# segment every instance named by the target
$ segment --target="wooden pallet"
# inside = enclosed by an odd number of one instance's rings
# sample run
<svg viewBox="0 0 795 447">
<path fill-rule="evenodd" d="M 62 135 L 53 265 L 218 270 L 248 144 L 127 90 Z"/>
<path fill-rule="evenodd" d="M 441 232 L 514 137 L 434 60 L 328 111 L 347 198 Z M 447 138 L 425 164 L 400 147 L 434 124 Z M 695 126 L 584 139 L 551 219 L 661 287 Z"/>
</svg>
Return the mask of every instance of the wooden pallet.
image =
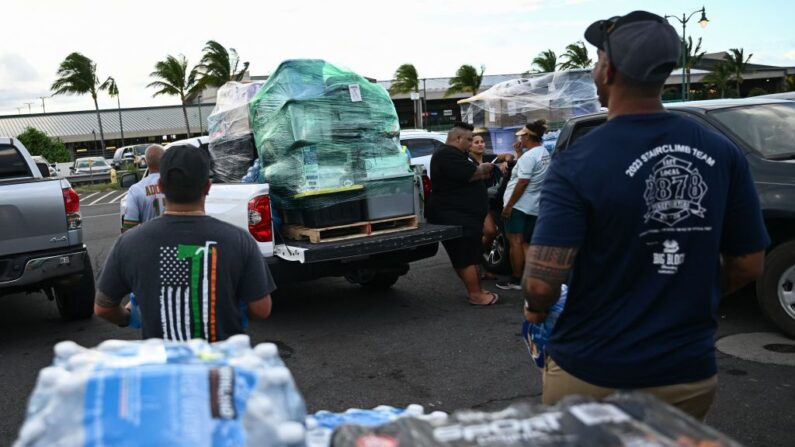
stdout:
<svg viewBox="0 0 795 447">
<path fill-rule="evenodd" d="M 384 234 L 414 229 L 418 227 L 418 221 L 416 215 L 411 215 L 385 219 L 360 222 L 344 225 L 320 228 L 311 228 L 295 225 L 284 225 L 283 230 L 284 234 L 287 239 L 298 240 L 307 239 L 312 243 L 328 242 L 345 240 L 359 238 L 374 235 Z"/>
</svg>

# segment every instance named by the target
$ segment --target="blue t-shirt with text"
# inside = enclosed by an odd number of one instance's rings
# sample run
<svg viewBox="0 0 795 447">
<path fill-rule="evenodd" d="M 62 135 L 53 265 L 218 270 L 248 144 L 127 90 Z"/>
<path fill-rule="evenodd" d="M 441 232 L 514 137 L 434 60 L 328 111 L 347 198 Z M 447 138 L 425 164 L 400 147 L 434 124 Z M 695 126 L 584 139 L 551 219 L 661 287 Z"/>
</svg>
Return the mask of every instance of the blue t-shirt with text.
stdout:
<svg viewBox="0 0 795 447">
<path fill-rule="evenodd" d="M 717 325 L 716 310 L 720 300 L 720 254 L 741 255 L 763 250 L 769 243 L 748 165 L 740 149 L 727 139 L 689 119 L 670 113 L 617 116 L 583 137 L 553 159 L 542 189 L 539 217 L 532 241 L 533 245 L 579 248 L 569 282 L 568 300 L 546 350 L 563 369 L 584 381 L 609 388 L 639 388 L 684 383 L 705 379 L 715 374 L 714 337 Z"/>
</svg>

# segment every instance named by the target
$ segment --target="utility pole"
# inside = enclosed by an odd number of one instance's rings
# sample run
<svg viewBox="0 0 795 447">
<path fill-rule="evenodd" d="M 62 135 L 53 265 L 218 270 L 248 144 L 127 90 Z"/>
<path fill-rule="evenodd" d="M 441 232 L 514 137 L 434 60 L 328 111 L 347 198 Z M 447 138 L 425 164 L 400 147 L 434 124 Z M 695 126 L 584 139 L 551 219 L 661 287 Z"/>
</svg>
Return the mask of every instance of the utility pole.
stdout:
<svg viewBox="0 0 795 447">
<path fill-rule="evenodd" d="M 46 97 L 37 97 L 41 100 L 42 106 L 42 113 L 45 114 L 46 114 L 45 103 L 44 101 Z"/>
<path fill-rule="evenodd" d="M 33 113 L 32 112 L 31 110 L 31 106 L 33 103 L 31 102 L 25 102 L 27 103 L 23 103 L 28 106 L 29 114 Z"/>
<path fill-rule="evenodd" d="M 21 114 L 22 107 L 16 107 L 17 111 L 18 109 L 18 114 L 22 115 Z"/>
</svg>

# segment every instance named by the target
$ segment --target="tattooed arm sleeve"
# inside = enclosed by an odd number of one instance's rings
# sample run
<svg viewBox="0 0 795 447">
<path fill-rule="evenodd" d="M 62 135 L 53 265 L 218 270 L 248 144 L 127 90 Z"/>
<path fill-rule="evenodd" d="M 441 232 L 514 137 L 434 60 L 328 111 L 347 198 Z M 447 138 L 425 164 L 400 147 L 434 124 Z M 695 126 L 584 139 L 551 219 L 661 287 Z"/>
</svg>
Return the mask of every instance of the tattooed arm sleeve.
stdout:
<svg viewBox="0 0 795 447">
<path fill-rule="evenodd" d="M 536 245 L 531 245 L 527 252 L 525 263 L 525 269 L 523 277 L 523 292 L 527 308 L 534 312 L 544 312 L 559 299 L 561 287 L 567 280 L 575 259 L 578 249 L 574 247 L 559 247 Z"/>
</svg>

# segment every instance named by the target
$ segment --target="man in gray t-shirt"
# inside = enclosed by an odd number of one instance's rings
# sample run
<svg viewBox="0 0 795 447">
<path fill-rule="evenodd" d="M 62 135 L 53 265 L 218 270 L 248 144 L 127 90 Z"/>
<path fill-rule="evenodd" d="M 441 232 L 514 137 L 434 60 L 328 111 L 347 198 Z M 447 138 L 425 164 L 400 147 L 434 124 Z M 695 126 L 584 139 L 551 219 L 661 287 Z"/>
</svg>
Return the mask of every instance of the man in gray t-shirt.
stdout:
<svg viewBox="0 0 795 447">
<path fill-rule="evenodd" d="M 255 317 L 267 318 L 271 309 L 271 293 L 276 289 L 273 280 L 253 238 L 243 230 L 204 214 L 204 199 L 210 187 L 209 174 L 209 161 L 203 152 L 195 148 L 185 146 L 168 149 L 162 159 L 160 186 L 166 197 L 167 211 L 163 216 L 119 237 L 107 258 L 97 285 L 95 312 L 99 316 L 122 326 L 129 324 L 130 316 L 129 307 L 121 307 L 123 297 L 133 291 L 140 306 L 142 338 L 161 338 L 179 341 L 198 338 L 216 341 L 244 332 L 242 321 L 244 311 Z"/>
<path fill-rule="evenodd" d="M 149 175 L 130 187 L 126 196 L 124 209 L 122 213 L 122 232 L 153 219 L 163 214 L 164 210 L 164 197 L 159 187 L 159 171 L 161 159 L 164 153 L 164 148 L 159 145 L 150 145 L 145 152 L 145 157 L 149 171 Z"/>
</svg>

